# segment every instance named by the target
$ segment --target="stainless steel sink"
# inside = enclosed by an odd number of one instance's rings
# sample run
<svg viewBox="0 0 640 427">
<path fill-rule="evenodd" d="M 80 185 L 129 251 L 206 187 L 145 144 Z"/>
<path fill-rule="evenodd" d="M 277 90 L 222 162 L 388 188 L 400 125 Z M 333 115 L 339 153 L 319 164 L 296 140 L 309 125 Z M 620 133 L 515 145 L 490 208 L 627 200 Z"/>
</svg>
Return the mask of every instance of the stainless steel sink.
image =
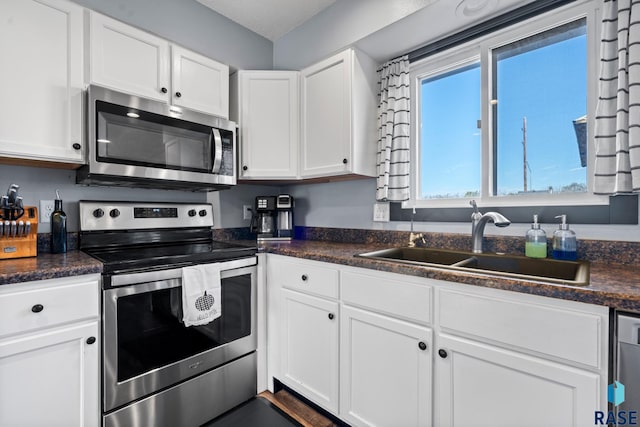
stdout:
<svg viewBox="0 0 640 427">
<path fill-rule="evenodd" d="M 359 257 L 406 264 L 429 266 L 454 270 L 488 274 L 521 279 L 525 279 L 580 286 L 585 286 L 589 284 L 589 263 L 585 261 L 574 262 L 549 259 L 537 259 L 512 255 L 483 253 L 479 254 L 463 251 L 456 251 L 432 248 L 420 248 L 399 247 L 355 255 Z"/>
</svg>

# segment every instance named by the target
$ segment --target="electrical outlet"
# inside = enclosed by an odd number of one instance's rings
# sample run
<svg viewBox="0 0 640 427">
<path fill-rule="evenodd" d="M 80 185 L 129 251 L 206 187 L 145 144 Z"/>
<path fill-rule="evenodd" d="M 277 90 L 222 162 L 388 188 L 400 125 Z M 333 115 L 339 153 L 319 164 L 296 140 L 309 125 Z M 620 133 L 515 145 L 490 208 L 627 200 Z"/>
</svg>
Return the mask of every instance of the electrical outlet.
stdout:
<svg viewBox="0 0 640 427">
<path fill-rule="evenodd" d="M 389 222 L 390 218 L 390 207 L 389 203 L 375 203 L 373 209 L 373 221 L 378 222 Z"/>
<path fill-rule="evenodd" d="M 54 210 L 54 200 L 40 200 L 39 205 L 39 211 L 40 215 L 39 222 L 42 223 L 50 223 L 51 219 L 51 215 Z"/>
<path fill-rule="evenodd" d="M 243 205 L 243 219 L 246 220 L 250 220 L 252 217 L 252 210 L 251 205 Z"/>
</svg>

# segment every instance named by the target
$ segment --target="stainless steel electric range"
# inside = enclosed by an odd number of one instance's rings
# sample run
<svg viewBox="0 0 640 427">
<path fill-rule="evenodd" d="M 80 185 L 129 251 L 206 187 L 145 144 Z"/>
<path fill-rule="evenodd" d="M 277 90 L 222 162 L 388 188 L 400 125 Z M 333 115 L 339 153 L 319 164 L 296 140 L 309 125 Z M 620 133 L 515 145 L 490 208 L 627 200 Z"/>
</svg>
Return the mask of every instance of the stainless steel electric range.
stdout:
<svg viewBox="0 0 640 427">
<path fill-rule="evenodd" d="M 239 246 L 212 240 L 213 212 L 210 204 L 147 203 L 80 201 L 80 249 L 103 262 L 102 291 L 102 389 L 103 425 L 109 427 L 135 426 L 174 427 L 198 426 L 256 395 L 256 248 Z M 182 267 L 220 262 L 222 316 L 207 325 L 186 327 L 182 321 Z"/>
</svg>

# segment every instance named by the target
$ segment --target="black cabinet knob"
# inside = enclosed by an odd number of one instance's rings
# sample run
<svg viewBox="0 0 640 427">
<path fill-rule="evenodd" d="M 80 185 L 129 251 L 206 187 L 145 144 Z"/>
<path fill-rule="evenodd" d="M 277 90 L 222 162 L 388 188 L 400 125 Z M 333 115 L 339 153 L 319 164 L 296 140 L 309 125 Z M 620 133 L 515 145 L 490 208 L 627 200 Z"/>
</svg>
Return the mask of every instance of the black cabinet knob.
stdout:
<svg viewBox="0 0 640 427">
<path fill-rule="evenodd" d="M 162 93 L 167 93 L 168 91 L 166 87 L 162 87 L 161 90 Z"/>
<path fill-rule="evenodd" d="M 328 316 L 329 319 L 332 320 L 333 320 L 335 316 L 334 315 L 333 313 L 329 313 Z"/>
<path fill-rule="evenodd" d="M 421 342 L 418 343 L 418 345 L 419 349 L 424 351 L 425 350 L 427 349 L 427 344 L 421 341 Z"/>
<path fill-rule="evenodd" d="M 248 168 L 246 165 L 241 168 L 245 171 L 249 169 Z"/>
<path fill-rule="evenodd" d="M 193 217 L 196 216 L 197 213 L 195 209 L 192 209 L 188 211 L 188 215 L 189 217 Z"/>
<path fill-rule="evenodd" d="M 39 313 L 43 311 L 44 307 L 42 304 L 35 304 L 31 309 L 31 311 L 35 313 Z"/>
<path fill-rule="evenodd" d="M 445 359 L 448 355 L 447 351 L 443 349 L 439 349 L 438 352 L 439 356 L 444 359 L 444 357 Z"/>
<path fill-rule="evenodd" d="M 302 281 L 306 281 L 308 280 L 308 276 L 305 274 L 304 273 L 301 277 Z"/>
<path fill-rule="evenodd" d="M 203 209 L 202 211 L 201 209 L 198 213 L 200 217 L 205 217 L 207 215 L 207 211 Z"/>
<path fill-rule="evenodd" d="M 104 211 L 102 209 L 98 208 L 93 211 L 93 216 L 96 218 L 100 218 L 104 216 Z"/>
<path fill-rule="evenodd" d="M 79 143 L 75 143 L 71 146 L 76 150 L 80 150 L 81 149 L 81 145 Z"/>
<path fill-rule="evenodd" d="M 120 211 L 117 209 L 112 209 L 109 214 L 111 218 L 116 218 L 120 215 Z"/>
<path fill-rule="evenodd" d="M 86 341 L 86 343 L 90 345 L 95 343 L 96 342 L 96 338 L 92 336 L 93 337 L 89 337 Z"/>
<path fill-rule="evenodd" d="M 344 163 L 342 164 L 347 164 L 348 163 L 348 159 L 344 158 L 342 162 Z"/>
<path fill-rule="evenodd" d="M 181 92 L 176 92 L 175 95 L 178 99 L 179 98 L 182 96 Z"/>
</svg>

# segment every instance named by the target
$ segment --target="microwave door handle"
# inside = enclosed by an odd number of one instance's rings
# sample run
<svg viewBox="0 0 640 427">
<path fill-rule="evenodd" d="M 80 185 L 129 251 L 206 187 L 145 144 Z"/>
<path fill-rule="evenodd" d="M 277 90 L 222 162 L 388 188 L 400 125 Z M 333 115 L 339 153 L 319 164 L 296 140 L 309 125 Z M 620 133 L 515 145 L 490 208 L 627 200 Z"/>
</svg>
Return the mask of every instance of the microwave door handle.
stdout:
<svg viewBox="0 0 640 427">
<path fill-rule="evenodd" d="M 221 167 L 222 159 L 222 140 L 220 132 L 218 129 L 212 128 L 211 135 L 213 137 L 214 145 L 214 160 L 212 169 L 212 173 L 215 174 L 219 173 Z"/>
</svg>

